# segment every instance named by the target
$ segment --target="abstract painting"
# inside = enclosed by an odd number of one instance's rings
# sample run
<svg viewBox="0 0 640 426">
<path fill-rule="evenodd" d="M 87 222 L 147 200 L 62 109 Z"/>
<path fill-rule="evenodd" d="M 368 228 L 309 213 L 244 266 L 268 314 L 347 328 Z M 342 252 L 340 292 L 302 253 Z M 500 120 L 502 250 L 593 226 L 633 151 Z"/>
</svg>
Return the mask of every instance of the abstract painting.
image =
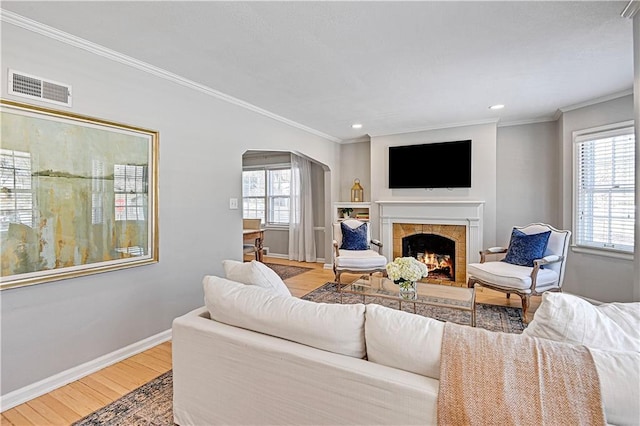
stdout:
<svg viewBox="0 0 640 426">
<path fill-rule="evenodd" d="M 158 262 L 158 246 L 157 196 L 158 188 L 158 132 L 84 116 L 3 100 L 0 104 L 1 123 L 0 144 L 0 289 L 46 282 Z"/>
</svg>

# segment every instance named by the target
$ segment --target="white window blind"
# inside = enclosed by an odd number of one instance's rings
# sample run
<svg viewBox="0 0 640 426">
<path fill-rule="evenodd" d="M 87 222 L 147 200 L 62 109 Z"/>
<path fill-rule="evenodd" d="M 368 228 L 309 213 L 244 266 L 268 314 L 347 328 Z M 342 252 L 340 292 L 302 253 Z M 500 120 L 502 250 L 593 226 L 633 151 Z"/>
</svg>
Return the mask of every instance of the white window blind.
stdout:
<svg viewBox="0 0 640 426">
<path fill-rule="evenodd" d="M 243 171 L 243 218 L 248 219 L 261 219 L 262 223 L 273 225 L 288 225 L 290 212 L 290 192 L 291 168 L 273 167 L 261 167 L 261 168 Z"/>
<path fill-rule="evenodd" d="M 31 154 L 27 152 L 16 151 L 4 149 L 0 149 L 0 232 L 8 231 L 11 223 L 22 224 L 32 228 L 34 224 L 34 215 L 33 208 L 34 200 L 32 186 Z"/>
<path fill-rule="evenodd" d="M 634 128 L 629 126 L 582 134 L 575 135 L 575 152 L 576 158 L 574 243 L 578 246 L 614 251 L 633 252 L 634 240 L 634 183 L 635 145 Z"/>
</svg>

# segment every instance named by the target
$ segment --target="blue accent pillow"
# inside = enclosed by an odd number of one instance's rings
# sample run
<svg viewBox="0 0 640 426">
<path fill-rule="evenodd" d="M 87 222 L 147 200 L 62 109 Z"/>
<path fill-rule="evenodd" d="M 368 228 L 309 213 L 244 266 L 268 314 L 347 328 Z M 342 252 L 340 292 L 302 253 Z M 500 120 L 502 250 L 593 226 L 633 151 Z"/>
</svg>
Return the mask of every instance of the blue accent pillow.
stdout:
<svg viewBox="0 0 640 426">
<path fill-rule="evenodd" d="M 506 256 L 502 261 L 516 265 L 532 267 L 534 266 L 533 260 L 543 258 L 546 250 L 551 231 L 535 234 L 528 235 L 519 230 L 514 228 L 511 237 Z"/>
<path fill-rule="evenodd" d="M 340 248 L 346 250 L 368 250 L 367 231 L 367 223 L 363 223 L 355 229 L 347 225 L 343 222 L 341 222 L 342 240 L 342 244 Z"/>
</svg>

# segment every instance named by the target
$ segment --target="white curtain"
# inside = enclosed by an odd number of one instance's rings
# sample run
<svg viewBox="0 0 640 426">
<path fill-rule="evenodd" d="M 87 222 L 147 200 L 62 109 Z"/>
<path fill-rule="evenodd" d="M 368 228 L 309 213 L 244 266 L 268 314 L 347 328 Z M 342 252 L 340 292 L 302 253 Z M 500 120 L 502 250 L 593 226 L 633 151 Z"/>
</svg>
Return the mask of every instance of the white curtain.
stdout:
<svg viewBox="0 0 640 426">
<path fill-rule="evenodd" d="M 291 153 L 291 193 L 290 214 L 289 237 L 289 260 L 315 262 L 316 258 L 312 198 L 311 172 L 312 164 L 309 160 Z"/>
</svg>

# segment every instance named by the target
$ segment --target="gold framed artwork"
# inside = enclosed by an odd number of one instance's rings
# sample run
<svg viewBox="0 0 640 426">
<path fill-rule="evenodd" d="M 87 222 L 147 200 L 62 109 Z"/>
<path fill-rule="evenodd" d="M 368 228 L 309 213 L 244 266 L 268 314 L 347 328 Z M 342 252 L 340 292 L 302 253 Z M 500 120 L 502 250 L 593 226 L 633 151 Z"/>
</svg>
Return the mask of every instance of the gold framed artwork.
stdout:
<svg viewBox="0 0 640 426">
<path fill-rule="evenodd" d="M 103 120 L 1 99 L 0 104 L 0 290 L 150 264 L 158 261 L 158 166 L 159 132 Z"/>
</svg>

